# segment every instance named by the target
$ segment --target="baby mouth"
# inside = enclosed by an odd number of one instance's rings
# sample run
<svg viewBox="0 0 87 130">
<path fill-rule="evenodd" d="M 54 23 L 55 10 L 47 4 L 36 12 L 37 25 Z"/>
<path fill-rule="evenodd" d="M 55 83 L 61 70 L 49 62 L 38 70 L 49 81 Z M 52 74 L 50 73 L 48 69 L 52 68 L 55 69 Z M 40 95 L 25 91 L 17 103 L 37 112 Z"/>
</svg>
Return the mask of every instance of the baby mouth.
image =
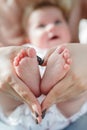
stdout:
<svg viewBox="0 0 87 130">
<path fill-rule="evenodd" d="M 51 40 L 55 40 L 59 38 L 58 36 L 54 36 L 49 39 Z"/>
</svg>

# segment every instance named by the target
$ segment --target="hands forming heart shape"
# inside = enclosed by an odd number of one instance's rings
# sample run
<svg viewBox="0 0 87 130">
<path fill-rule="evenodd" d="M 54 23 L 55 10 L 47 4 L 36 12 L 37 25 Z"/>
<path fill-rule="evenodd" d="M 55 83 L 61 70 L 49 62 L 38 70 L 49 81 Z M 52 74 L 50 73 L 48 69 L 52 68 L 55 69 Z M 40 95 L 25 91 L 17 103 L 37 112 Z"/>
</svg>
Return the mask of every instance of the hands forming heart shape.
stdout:
<svg viewBox="0 0 87 130">
<path fill-rule="evenodd" d="M 55 51 L 49 56 L 46 64 L 46 68 L 42 77 L 41 79 L 41 76 L 38 63 L 35 49 L 31 48 L 22 49 L 19 53 L 15 58 L 14 61 L 14 65 L 16 72 L 19 77 L 29 88 L 35 96 L 35 97 L 39 97 L 42 93 L 43 94 L 47 95 L 54 85 L 60 80 L 64 77 L 69 70 L 71 62 L 69 50 L 67 48 L 64 47 L 60 48 L 55 49 Z M 43 69 L 43 65 L 42 68 L 40 69 Z"/>
<path fill-rule="evenodd" d="M 46 65 L 46 69 L 44 73 L 42 78 L 41 79 L 40 72 L 37 59 L 36 52 L 33 48 L 28 48 L 30 49 L 24 49 L 15 57 L 14 62 L 15 69 L 17 74 L 30 89 L 36 97 L 38 97 L 42 94 L 44 94 L 46 95 L 58 81 L 62 79 L 68 71 L 69 70 L 71 61 L 70 57 L 69 50 L 65 48 L 61 49 L 61 50 L 57 48 L 49 57 Z M 40 68 L 43 69 L 43 68 L 44 67 Z"/>
</svg>

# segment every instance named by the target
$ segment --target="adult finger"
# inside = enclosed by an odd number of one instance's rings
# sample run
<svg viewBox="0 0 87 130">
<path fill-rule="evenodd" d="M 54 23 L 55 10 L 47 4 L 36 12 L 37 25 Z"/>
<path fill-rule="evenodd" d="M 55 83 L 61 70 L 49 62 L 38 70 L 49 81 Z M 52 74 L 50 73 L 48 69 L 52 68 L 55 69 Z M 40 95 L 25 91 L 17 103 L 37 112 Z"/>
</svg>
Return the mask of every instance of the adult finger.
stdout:
<svg viewBox="0 0 87 130">
<path fill-rule="evenodd" d="M 15 76 L 14 75 L 10 77 L 4 82 L 0 83 L 0 85 L 1 91 L 7 94 L 8 94 L 14 98 L 14 99 L 19 101 L 22 102 L 26 103 L 29 107 L 34 115 L 34 117 L 38 118 L 37 117 L 41 119 L 41 115 L 42 115 L 41 111 L 41 107 L 39 101 L 37 99 L 28 87 L 19 79 Z"/>
<path fill-rule="evenodd" d="M 67 90 L 72 84 L 73 86 L 73 79 L 74 77 L 72 75 L 68 74 L 69 75 L 65 75 L 67 76 L 65 77 L 55 85 L 47 95 L 45 99 L 43 101 L 41 105 L 42 107 L 42 111 L 44 111 L 44 110 L 49 108 L 49 107 L 55 103 L 65 100 L 65 99 L 60 98 L 62 97 L 62 94 L 66 92 L 66 96 L 67 94 Z"/>
</svg>

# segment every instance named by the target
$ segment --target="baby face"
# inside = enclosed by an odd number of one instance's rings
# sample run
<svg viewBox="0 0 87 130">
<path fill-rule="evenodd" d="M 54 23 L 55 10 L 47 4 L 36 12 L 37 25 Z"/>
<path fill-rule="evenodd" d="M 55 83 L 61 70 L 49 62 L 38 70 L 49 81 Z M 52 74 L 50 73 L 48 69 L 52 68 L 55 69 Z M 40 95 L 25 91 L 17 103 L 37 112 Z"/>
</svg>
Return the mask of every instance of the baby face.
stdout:
<svg viewBox="0 0 87 130">
<path fill-rule="evenodd" d="M 71 41 L 71 37 L 69 28 L 66 22 L 60 9 L 59 9 L 55 7 L 43 7 L 45 8 L 38 9 L 33 12 L 32 13 L 29 18 L 28 25 L 28 35 L 31 43 L 32 43 L 38 47 L 43 49 L 48 48 L 50 48 L 56 46 L 60 44 L 69 42 Z"/>
</svg>

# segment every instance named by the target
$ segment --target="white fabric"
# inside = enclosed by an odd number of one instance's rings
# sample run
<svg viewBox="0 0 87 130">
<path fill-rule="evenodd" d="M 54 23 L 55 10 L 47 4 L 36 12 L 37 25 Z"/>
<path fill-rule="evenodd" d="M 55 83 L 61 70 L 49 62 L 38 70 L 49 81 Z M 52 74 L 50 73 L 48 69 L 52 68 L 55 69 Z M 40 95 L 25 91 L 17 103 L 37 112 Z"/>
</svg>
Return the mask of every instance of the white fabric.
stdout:
<svg viewBox="0 0 87 130">
<path fill-rule="evenodd" d="M 50 108 L 47 112 L 45 117 L 42 121 L 41 124 L 36 125 L 38 124 L 36 124 L 34 119 L 30 110 L 26 104 L 21 105 L 17 108 L 15 110 L 7 119 L 4 115 L 3 116 L 1 111 L 0 116 L 1 120 L 2 120 L 6 123 L 12 125 L 16 125 L 20 124 L 23 125 L 24 128 L 26 128 L 26 130 L 48 130 L 46 129 L 53 130 L 60 130 L 64 128 L 69 125 L 70 122 L 74 122 L 75 121 L 81 116 L 87 112 L 87 103 L 85 103 L 79 112 L 72 116 L 73 117 L 68 118 L 64 117 L 61 113 L 56 107 L 56 105 L 54 105 L 51 107 Z"/>
<path fill-rule="evenodd" d="M 79 35 L 80 43 L 83 44 L 87 44 L 87 19 L 83 19 L 80 21 L 79 28 Z"/>
</svg>

